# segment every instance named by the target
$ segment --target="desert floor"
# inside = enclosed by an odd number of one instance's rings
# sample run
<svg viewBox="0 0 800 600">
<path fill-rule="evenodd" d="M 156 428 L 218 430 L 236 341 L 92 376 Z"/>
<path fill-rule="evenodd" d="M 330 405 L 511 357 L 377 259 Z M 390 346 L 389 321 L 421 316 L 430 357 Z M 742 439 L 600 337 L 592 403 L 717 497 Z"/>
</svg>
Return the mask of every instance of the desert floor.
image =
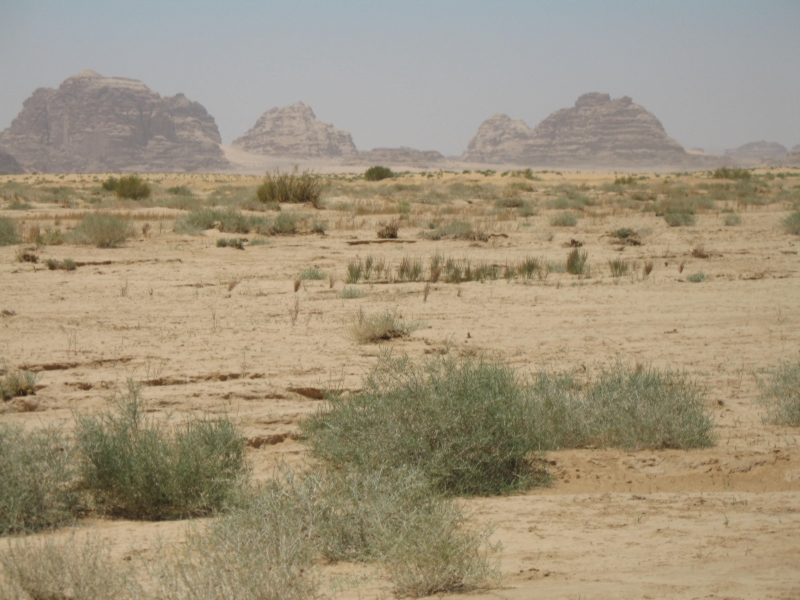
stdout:
<svg viewBox="0 0 800 600">
<path fill-rule="evenodd" d="M 301 465 L 307 451 L 296 435 L 298 422 L 320 408 L 323 389 L 357 390 L 379 353 L 387 349 L 419 360 L 436 353 L 499 359 L 527 373 L 549 368 L 588 378 L 617 361 L 683 370 L 703 385 L 716 423 L 717 444 L 710 449 L 691 451 L 572 450 L 547 454 L 554 485 L 506 497 L 463 500 L 476 521 L 494 523 L 503 579 L 499 587 L 470 594 L 475 598 L 798 598 L 800 589 L 800 430 L 763 424 L 757 378 L 782 362 L 800 359 L 800 239 L 779 227 L 789 208 L 783 203 L 746 207 L 723 202 L 741 216 L 741 225 L 725 227 L 720 209 L 699 212 L 695 226 L 670 228 L 661 217 L 608 201 L 582 211 L 575 227 L 552 227 L 553 209 L 522 218 L 512 211 L 491 212 L 491 200 L 457 198 L 433 204 L 414 202 L 396 241 L 373 243 L 378 222 L 393 218 L 391 197 L 348 200 L 346 183 L 328 194 L 327 206 L 350 202 L 349 209 L 285 207 L 328 223 L 327 232 L 268 237 L 266 244 L 240 250 L 215 246 L 218 237 L 242 237 L 211 230 L 192 236 L 172 232 L 178 209 L 124 206 L 112 210 L 133 216 L 137 234 L 120 248 L 104 249 L 66 244 L 38 247 L 39 264 L 16 261 L 17 245 L 0 249 L 0 363 L 40 373 L 38 394 L 6 403 L 0 420 L 32 428 L 57 421 L 69 430 L 76 414 L 103 409 L 107 398 L 130 377 L 140 381 L 155 414 L 179 416 L 222 411 L 235 415 L 244 429 L 255 479 L 268 478 L 280 460 Z M 503 265 L 530 256 L 564 262 L 573 239 L 581 243 L 592 271 L 585 277 L 553 272 L 542 278 L 457 283 L 380 282 L 352 284 L 365 294 L 352 300 L 340 297 L 349 260 L 371 256 L 396 265 L 405 257 L 428 259 L 434 253 Z M 147 523 L 95 518 L 80 525 L 112 542 L 118 556 L 148 559 L 157 540 L 180 540 L 185 522 Z M 425 324 L 406 339 L 359 345 L 348 332 L 359 308 L 370 314 L 389 310 Z M 490 234 L 488 241 L 428 240 L 421 237 L 428 216 L 470 220 Z M 34 204 L 29 210 L 1 212 L 29 224 L 71 226 L 91 205 Z M 545 187 L 567 182 L 590 186 L 614 181 L 613 174 L 546 174 L 527 193 L 534 203 Z M 352 568 L 363 580 L 336 595 L 342 598 L 374 598 L 391 592 L 381 575 Z M 219 183 L 208 177 L 168 176 L 159 185 L 182 184 L 202 192 Z M 609 232 L 625 227 L 638 231 L 642 246 L 619 246 Z M 621 257 L 637 264 L 633 274 L 612 278 L 607 261 Z M 46 258 L 73 258 L 80 266 L 73 272 L 44 268 Z M 314 266 L 334 279 L 306 280 L 294 291 L 297 273 Z M 500 177 L 449 175 L 457 181 L 506 185 Z M 79 184 L 84 177 L 48 178 L 51 185 Z M 692 284 L 686 276 L 701 272 L 707 280 Z M 655 266 L 647 278 L 640 271 L 647 260 Z"/>
</svg>

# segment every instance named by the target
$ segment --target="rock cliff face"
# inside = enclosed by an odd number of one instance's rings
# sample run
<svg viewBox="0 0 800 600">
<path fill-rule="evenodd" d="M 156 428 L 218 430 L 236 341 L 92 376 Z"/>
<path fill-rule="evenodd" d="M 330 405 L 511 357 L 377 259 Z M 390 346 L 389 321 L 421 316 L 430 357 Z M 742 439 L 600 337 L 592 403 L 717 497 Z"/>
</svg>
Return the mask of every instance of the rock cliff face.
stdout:
<svg viewBox="0 0 800 600">
<path fill-rule="evenodd" d="M 172 97 L 162 97 L 137 80 L 113 77 L 106 78 L 90 70 L 86 70 L 62 82 L 58 89 L 39 88 L 23 103 L 23 110 L 0 136 L 0 142 L 24 165 L 43 172 L 166 171 L 220 170 L 230 166 L 220 147 L 220 135 L 214 120 L 200 104 L 189 100 L 182 93 Z"/>
<path fill-rule="evenodd" d="M 780 144 L 773 142 L 760 141 L 745 144 L 735 149 L 726 150 L 724 156 L 729 157 L 747 160 L 753 160 L 768 159 L 779 160 L 783 158 L 788 152 L 787 148 Z"/>
<path fill-rule="evenodd" d="M 376 148 L 372 150 L 361 152 L 358 157 L 358 162 L 364 164 L 390 166 L 407 166 L 419 168 L 424 168 L 445 161 L 445 157 L 437 151 L 422 151 L 406 147 L 401 147 L 397 148 Z"/>
<path fill-rule="evenodd" d="M 648 166 L 682 164 L 688 161 L 688 155 L 680 145 L 668 136 L 657 118 L 627 97 L 612 100 L 608 94 L 590 93 L 579 97 L 574 107 L 556 111 L 532 129 L 521 121 L 513 121 L 505 115 L 495 115 L 483 123 L 461 159 L 472 162 L 511 163 L 544 166 Z"/>
<path fill-rule="evenodd" d="M 12 155 L 0 148 L 0 174 L 17 174 L 26 172 L 24 169 Z"/>
<path fill-rule="evenodd" d="M 311 108 L 300 101 L 284 108 L 273 108 L 262 114 L 254 126 L 243 135 L 232 142 L 233 146 L 252 153 L 279 157 L 337 159 L 357 157 L 358 153 L 349 132 L 335 129 L 332 124 L 318 121 Z"/>
</svg>

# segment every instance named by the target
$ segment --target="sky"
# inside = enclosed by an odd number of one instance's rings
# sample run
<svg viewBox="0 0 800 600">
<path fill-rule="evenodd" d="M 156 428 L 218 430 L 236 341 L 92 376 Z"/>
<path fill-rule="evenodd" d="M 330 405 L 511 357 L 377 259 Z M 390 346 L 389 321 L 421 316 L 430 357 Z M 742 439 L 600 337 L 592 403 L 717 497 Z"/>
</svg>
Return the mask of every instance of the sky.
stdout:
<svg viewBox="0 0 800 600">
<path fill-rule="evenodd" d="M 37 87 L 57 87 L 65 79 L 88 67 L 104 75 L 137 78 L 164 97 L 180 92 L 201 103 L 215 118 L 225 144 L 245 133 L 265 110 L 301 101 L 311 106 L 318 118 L 350 132 L 358 149 L 405 146 L 460 156 L 482 121 L 500 112 L 534 126 L 557 109 L 570 107 L 581 94 L 594 91 L 629 97 L 657 116 L 670 136 L 686 147 L 718 152 L 757 140 L 776 141 L 788 147 L 800 144 L 800 0 L 484 0 L 341 0 L 228 0 L 224 2 L 205 0 L 0 0 L 0 131 L 8 126 Z"/>
</svg>

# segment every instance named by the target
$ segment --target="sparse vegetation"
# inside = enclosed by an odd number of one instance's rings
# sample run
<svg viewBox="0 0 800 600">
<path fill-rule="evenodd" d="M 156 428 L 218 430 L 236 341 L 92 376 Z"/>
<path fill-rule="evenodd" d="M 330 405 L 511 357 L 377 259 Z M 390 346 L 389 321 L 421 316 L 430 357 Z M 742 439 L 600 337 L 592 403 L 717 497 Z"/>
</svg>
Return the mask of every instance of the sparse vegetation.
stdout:
<svg viewBox="0 0 800 600">
<path fill-rule="evenodd" d="M 573 227 L 577 225 L 578 220 L 576 216 L 572 213 L 561 213 L 551 218 L 550 224 L 555 227 Z"/>
<path fill-rule="evenodd" d="M 228 247 L 237 249 L 244 250 L 245 243 L 248 241 L 246 238 L 218 238 L 216 242 L 216 247 Z"/>
<path fill-rule="evenodd" d="M 74 476 L 71 445 L 64 440 L 57 429 L 41 428 L 26 433 L 18 425 L 0 424 L 0 531 L 0 535 L 31 532 L 58 526 L 72 521 L 80 507 L 79 497 L 73 488 Z"/>
<path fill-rule="evenodd" d="M 671 207 L 665 212 L 663 216 L 668 225 L 672 227 L 691 226 L 695 224 L 695 218 L 692 210 L 684 207 L 677 206 L 675 207 Z"/>
<path fill-rule="evenodd" d="M 758 401 L 765 408 L 766 412 L 764 419 L 766 423 L 796 427 L 800 426 L 800 363 L 784 362 L 773 372 L 766 377 L 759 380 L 759 386 L 761 391 Z"/>
<path fill-rule="evenodd" d="M 80 469 L 85 487 L 91 492 L 99 508 L 111 514 L 128 518 L 157 520 L 206 515 L 222 508 L 237 490 L 247 469 L 244 457 L 244 440 L 235 425 L 226 417 L 188 420 L 171 428 L 149 415 L 140 394 L 140 386 L 129 379 L 126 393 L 112 398 L 113 409 L 97 417 L 77 415 L 76 437 L 81 457 Z"/>
<path fill-rule="evenodd" d="M 397 239 L 398 235 L 399 227 L 399 222 L 395 220 L 382 224 L 377 231 L 377 237 L 380 239 Z"/>
<path fill-rule="evenodd" d="M 364 297 L 365 293 L 364 291 L 354 287 L 345 287 L 340 291 L 339 296 L 344 299 L 355 299 Z"/>
<path fill-rule="evenodd" d="M 724 219 L 724 225 L 729 227 L 732 226 L 737 226 L 741 224 L 742 220 L 740 215 L 736 214 L 727 214 Z"/>
<path fill-rule="evenodd" d="M 100 213 L 94 213 L 85 216 L 73 231 L 69 232 L 67 237 L 69 241 L 79 244 L 91 245 L 101 248 L 116 248 L 134 234 L 130 220 L 110 214 Z"/>
<path fill-rule="evenodd" d="M 629 261 L 622 259 L 610 259 L 608 262 L 609 268 L 613 277 L 615 278 L 619 278 L 626 275 L 630 272 L 630 265 Z"/>
<path fill-rule="evenodd" d="M 749 170 L 742 168 L 737 168 L 721 167 L 713 171 L 712 176 L 713 179 L 747 180 L 751 179 L 752 174 Z"/>
<path fill-rule="evenodd" d="M 694 283 L 700 283 L 706 281 L 706 276 L 703 272 L 699 272 L 687 276 L 686 281 Z"/>
<path fill-rule="evenodd" d="M 119 178 L 113 190 L 117 197 L 125 199 L 139 200 L 149 198 L 152 192 L 150 186 L 142 179 L 136 175 L 130 175 Z"/>
<path fill-rule="evenodd" d="M 192 190 L 186 186 L 182 185 L 183 186 L 176 186 L 170 187 L 165 190 L 168 194 L 175 196 L 179 196 L 188 197 L 193 196 Z"/>
<path fill-rule="evenodd" d="M 304 171 L 299 174 L 296 166 L 291 172 L 283 172 L 276 170 L 272 173 L 267 173 L 262 184 L 256 190 L 256 197 L 263 204 L 286 203 L 309 203 L 316 208 L 321 208 L 321 195 L 329 183 L 312 171 Z"/>
<path fill-rule="evenodd" d="M 5 367 L 2 370 L 2 378 L 0 378 L 0 400 L 7 401 L 16 397 L 22 397 L 35 394 L 36 383 L 38 378 L 36 374 L 28 371 L 13 371 Z"/>
<path fill-rule="evenodd" d="M 315 267 L 311 267 L 301 271 L 298 277 L 302 280 L 322 280 L 327 278 L 328 276 L 325 272 Z"/>
<path fill-rule="evenodd" d="M 443 225 L 423 234 L 426 239 L 434 240 L 449 239 L 456 239 L 474 241 L 488 241 L 489 237 L 484 231 L 474 230 L 472 224 L 464 221 L 454 221 L 445 225 Z"/>
<path fill-rule="evenodd" d="M 0 246 L 19 244 L 19 235 L 16 223 L 13 219 L 6 217 L 0 217 Z"/>
<path fill-rule="evenodd" d="M 789 215 L 782 221 L 782 225 L 785 231 L 788 233 L 796 235 L 800 235 L 800 210 L 797 210 Z M 2 238 L 2 234 L 0 231 L 0 238 Z"/>
<path fill-rule="evenodd" d="M 396 176 L 394 172 L 392 172 L 390 168 L 381 166 L 372 166 L 365 171 L 364 176 L 365 181 L 380 181 L 385 179 L 392 178 Z"/>
<path fill-rule="evenodd" d="M 375 343 L 388 340 L 407 337 L 417 329 L 421 327 L 420 323 L 412 321 L 406 321 L 398 315 L 396 310 L 370 315 L 360 309 L 349 328 L 349 332 L 353 339 L 359 343 Z"/>
<path fill-rule="evenodd" d="M 587 273 L 587 268 L 588 252 L 579 250 L 578 248 L 574 248 L 568 255 L 565 268 L 567 273 L 575 275 L 582 275 Z"/>
</svg>

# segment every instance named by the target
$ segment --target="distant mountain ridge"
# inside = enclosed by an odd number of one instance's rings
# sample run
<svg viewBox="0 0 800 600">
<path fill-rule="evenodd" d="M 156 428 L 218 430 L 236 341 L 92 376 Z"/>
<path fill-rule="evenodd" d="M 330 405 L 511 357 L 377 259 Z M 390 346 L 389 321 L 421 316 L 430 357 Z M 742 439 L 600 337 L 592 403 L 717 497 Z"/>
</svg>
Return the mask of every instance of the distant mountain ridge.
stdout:
<svg viewBox="0 0 800 600">
<path fill-rule="evenodd" d="M 86 70 L 65 80 L 57 89 L 39 88 L 24 102 L 22 110 L 9 127 L 0 134 L 0 143 L 21 163 L 29 168 L 45 172 L 158 171 L 183 171 L 222 170 L 230 167 L 220 147 L 221 140 L 216 123 L 203 106 L 186 98 L 183 94 L 163 98 L 140 81 L 118 77 L 104 77 L 92 70 Z"/>
</svg>

